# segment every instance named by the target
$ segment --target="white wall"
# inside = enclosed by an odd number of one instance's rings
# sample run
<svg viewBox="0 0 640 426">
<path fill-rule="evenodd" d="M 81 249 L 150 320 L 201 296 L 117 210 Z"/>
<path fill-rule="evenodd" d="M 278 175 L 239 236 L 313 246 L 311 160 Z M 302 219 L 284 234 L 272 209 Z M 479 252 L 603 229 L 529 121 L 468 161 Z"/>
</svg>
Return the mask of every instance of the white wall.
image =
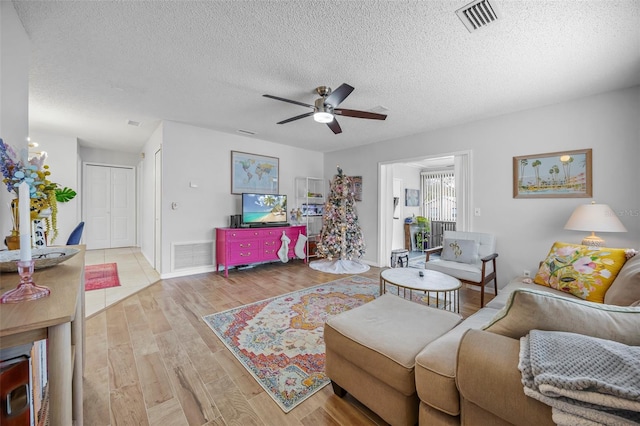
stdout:
<svg viewBox="0 0 640 426">
<path fill-rule="evenodd" d="M 406 217 L 418 216 L 420 213 L 420 206 L 414 207 L 410 206 L 406 206 L 406 189 L 420 189 L 420 173 L 421 169 L 417 167 L 401 164 L 396 164 L 390 167 L 391 173 L 390 179 L 396 178 L 402 180 L 402 186 L 399 199 L 399 219 L 393 219 L 393 230 L 392 249 L 401 248 L 405 248 L 404 221 Z M 375 247 L 367 246 L 367 252 L 371 250 L 375 251 Z"/>
<path fill-rule="evenodd" d="M 294 199 L 294 178 L 300 176 L 322 177 L 324 155 L 320 153 L 277 144 L 251 137 L 230 134 L 168 121 L 164 121 L 160 135 L 155 135 L 145 148 L 144 170 L 153 169 L 153 156 L 150 152 L 158 143 L 162 144 L 163 173 L 162 194 L 162 262 L 161 275 L 165 277 L 171 274 L 171 248 L 174 243 L 214 241 L 216 227 L 229 227 L 229 215 L 241 213 L 240 195 L 230 195 L 231 150 L 271 156 L 279 158 L 279 193 L 289 195 L 290 208 Z M 144 216 L 141 221 L 145 227 L 150 226 L 153 209 L 149 199 L 145 199 L 142 209 Z M 142 249 L 146 254 L 154 251 L 148 246 L 153 240 L 148 229 L 143 232 L 144 237 Z M 170 207 L 174 201 L 179 207 L 174 210 Z M 196 184 L 197 188 L 190 187 L 191 182 Z M 145 185 L 149 192 L 152 188 Z"/>
<path fill-rule="evenodd" d="M 74 199 L 66 203 L 58 203 L 57 227 L 59 232 L 57 240 L 49 241 L 49 244 L 61 245 L 65 244 L 70 234 L 80 221 L 79 213 L 81 204 L 80 183 L 80 179 L 78 171 L 78 143 L 76 138 L 72 137 L 33 132 L 30 133 L 31 141 L 40 144 L 35 150 L 47 152 L 47 159 L 45 163 L 49 165 L 51 173 L 49 179 L 53 182 L 58 183 L 61 187 L 68 187 L 76 191 L 78 194 Z"/>
<path fill-rule="evenodd" d="M 564 224 L 577 205 L 589 203 L 592 199 L 513 199 L 512 194 L 512 158 L 516 156 L 588 148 L 593 148 L 593 201 L 608 204 L 619 213 L 628 233 L 602 235 L 608 246 L 640 248 L 640 196 L 638 170 L 640 158 L 640 86 L 629 89 L 617 91 L 541 108 L 516 113 L 353 149 L 332 152 L 325 155 L 325 175 L 332 176 L 338 162 L 348 175 L 362 175 L 365 183 L 378 181 L 378 163 L 467 150 L 472 150 L 472 206 L 481 208 L 482 216 L 473 218 L 472 229 L 481 232 L 490 232 L 496 234 L 499 254 L 498 265 L 499 286 L 526 269 L 534 271 L 554 241 L 580 242 L 583 236 L 580 232 L 563 230 Z M 364 260 L 373 263 L 377 262 L 378 226 L 378 186 L 364 184 L 363 203 L 358 206 L 361 224 L 368 248 Z"/>
<path fill-rule="evenodd" d="M 401 212 L 400 220 L 403 222 L 405 217 L 417 216 L 420 215 L 420 206 L 413 207 L 411 206 L 406 206 L 406 194 L 405 189 L 415 189 L 420 190 L 420 175 L 421 169 L 417 167 L 400 164 L 397 164 L 392 167 L 393 178 L 398 178 L 403 180 L 403 184 L 402 193 L 400 198 Z"/>
<path fill-rule="evenodd" d="M 154 265 L 154 242 L 155 210 L 154 206 L 155 198 L 155 154 L 162 147 L 163 137 L 163 129 L 164 123 L 160 124 L 146 143 L 142 152 L 143 156 L 142 163 L 138 169 L 140 183 L 139 187 L 143 188 L 139 197 L 138 219 L 137 223 L 140 228 L 138 234 L 141 238 L 138 242 L 142 253 L 150 264 L 155 266 L 160 271 L 160 265 Z"/>
<path fill-rule="evenodd" d="M 19 153 L 21 149 L 27 149 L 28 125 L 28 83 L 30 56 L 30 43 L 26 33 L 17 15 L 12 2 L 2 1 L 0 5 L 0 137 L 5 143 L 9 144 Z M 0 240 L 4 241 L 4 237 L 8 235 L 12 227 L 8 205 L 14 196 L 7 191 L 3 183 L 0 192 Z M 0 246 L 4 248 L 3 241 Z"/>
<path fill-rule="evenodd" d="M 99 163 L 111 165 L 126 166 L 136 166 L 138 163 L 140 158 L 138 154 L 132 153 L 85 147 L 79 147 L 79 154 L 83 162 Z"/>
</svg>

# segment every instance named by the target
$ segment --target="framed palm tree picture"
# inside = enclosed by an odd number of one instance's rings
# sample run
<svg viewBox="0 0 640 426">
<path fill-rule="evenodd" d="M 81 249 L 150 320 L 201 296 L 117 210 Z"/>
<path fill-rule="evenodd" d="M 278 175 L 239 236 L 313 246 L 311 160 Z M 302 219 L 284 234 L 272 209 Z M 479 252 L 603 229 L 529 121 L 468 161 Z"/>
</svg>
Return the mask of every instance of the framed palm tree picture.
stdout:
<svg viewBox="0 0 640 426">
<path fill-rule="evenodd" d="M 592 198 L 592 149 L 577 150 L 513 157 L 513 198 Z"/>
</svg>

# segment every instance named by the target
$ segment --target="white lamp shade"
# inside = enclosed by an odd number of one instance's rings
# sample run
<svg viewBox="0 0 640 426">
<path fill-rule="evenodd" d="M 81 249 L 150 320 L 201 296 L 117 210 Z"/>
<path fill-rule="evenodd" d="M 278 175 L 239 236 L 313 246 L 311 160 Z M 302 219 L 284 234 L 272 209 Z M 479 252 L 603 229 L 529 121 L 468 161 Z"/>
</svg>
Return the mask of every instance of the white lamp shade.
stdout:
<svg viewBox="0 0 640 426">
<path fill-rule="evenodd" d="M 591 203 L 591 204 L 578 206 L 574 211 L 564 227 L 565 229 L 572 230 L 598 232 L 626 232 L 627 230 L 618 218 L 616 214 L 608 205 Z"/>
</svg>

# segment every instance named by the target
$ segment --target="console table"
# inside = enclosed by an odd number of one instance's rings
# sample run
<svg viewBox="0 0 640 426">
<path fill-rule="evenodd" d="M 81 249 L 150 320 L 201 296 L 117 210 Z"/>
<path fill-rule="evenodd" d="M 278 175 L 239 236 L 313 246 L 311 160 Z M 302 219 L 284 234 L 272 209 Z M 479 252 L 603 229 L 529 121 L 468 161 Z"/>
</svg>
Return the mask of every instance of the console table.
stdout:
<svg viewBox="0 0 640 426">
<path fill-rule="evenodd" d="M 291 241 L 289 242 L 288 259 L 295 258 L 294 248 L 300 234 L 306 235 L 306 225 L 297 225 L 295 226 L 259 228 L 216 228 L 216 267 L 223 265 L 225 277 L 228 277 L 228 267 L 233 266 L 275 261 L 279 261 L 278 252 L 282 244 L 281 238 L 284 232 Z"/>
<path fill-rule="evenodd" d="M 84 261 L 85 253 L 84 246 L 77 246 L 81 251 L 70 259 L 56 266 L 34 271 L 33 282 L 51 289 L 51 294 L 47 297 L 31 301 L 0 305 L 0 348 L 7 348 L 26 344 L 48 338 L 49 425 L 54 426 L 68 426 L 74 424 L 78 426 L 83 425 L 83 389 L 84 351 Z M 1 273 L 0 278 L 0 292 L 3 293 L 16 287 L 19 282 L 19 277 L 17 273 Z"/>
</svg>

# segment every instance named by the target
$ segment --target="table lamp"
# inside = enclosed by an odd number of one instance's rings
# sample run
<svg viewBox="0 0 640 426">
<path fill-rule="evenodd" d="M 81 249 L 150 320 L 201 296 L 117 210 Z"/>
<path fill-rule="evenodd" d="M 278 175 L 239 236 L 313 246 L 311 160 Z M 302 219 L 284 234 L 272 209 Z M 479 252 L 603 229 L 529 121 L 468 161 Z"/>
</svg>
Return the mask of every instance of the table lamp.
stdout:
<svg viewBox="0 0 640 426">
<path fill-rule="evenodd" d="M 592 202 L 591 204 L 581 205 L 576 208 L 565 225 L 563 229 L 583 231 L 590 231 L 591 235 L 586 237 L 582 240 L 582 244 L 592 246 L 599 247 L 604 245 L 604 240 L 594 234 L 597 232 L 626 232 L 627 230 L 618 218 L 616 214 L 608 205 Z"/>
</svg>

